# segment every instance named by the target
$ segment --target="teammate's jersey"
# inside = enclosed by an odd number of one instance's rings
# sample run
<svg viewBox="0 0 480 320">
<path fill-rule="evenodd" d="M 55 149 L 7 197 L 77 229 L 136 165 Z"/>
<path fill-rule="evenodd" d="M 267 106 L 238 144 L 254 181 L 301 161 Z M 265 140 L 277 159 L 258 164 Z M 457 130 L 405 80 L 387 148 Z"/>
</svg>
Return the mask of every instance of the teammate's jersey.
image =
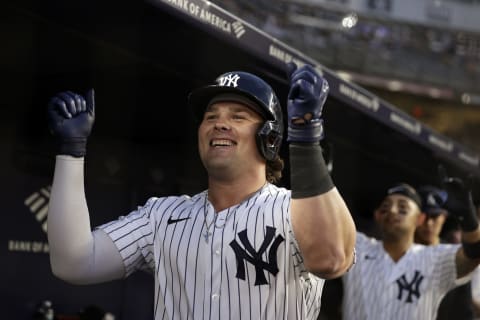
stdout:
<svg viewBox="0 0 480 320">
<path fill-rule="evenodd" d="M 369 320 L 376 319 L 380 320 L 389 319 L 418 319 L 427 320 L 436 318 L 437 310 L 442 298 L 448 291 L 456 286 L 456 275 L 455 256 L 460 245 L 446 245 L 427 246 L 414 244 L 399 261 L 394 262 L 384 249 L 382 242 L 368 237 L 361 233 L 357 233 L 357 265 L 343 276 L 344 291 L 343 304 L 343 319 Z"/>
<path fill-rule="evenodd" d="M 155 275 L 155 290 L 154 313 L 156 319 L 316 319 L 319 312 L 324 281 L 305 271 L 300 252 L 292 231 L 290 220 L 290 191 L 267 183 L 262 189 L 240 204 L 218 212 L 216 222 L 214 209 L 208 200 L 206 191 L 191 197 L 187 196 L 152 198 L 142 207 L 126 216 L 101 227 L 111 236 L 123 258 L 127 275 L 139 269 L 150 269 Z M 206 236 L 208 230 L 211 234 Z"/>
</svg>

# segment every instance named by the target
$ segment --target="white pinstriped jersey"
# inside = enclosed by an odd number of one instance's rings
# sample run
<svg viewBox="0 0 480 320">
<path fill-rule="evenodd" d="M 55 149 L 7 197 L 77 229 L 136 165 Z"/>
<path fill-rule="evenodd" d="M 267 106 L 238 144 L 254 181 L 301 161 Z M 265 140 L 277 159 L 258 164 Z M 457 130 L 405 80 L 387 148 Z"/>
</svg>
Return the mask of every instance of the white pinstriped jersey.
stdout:
<svg viewBox="0 0 480 320">
<path fill-rule="evenodd" d="M 128 276 L 137 269 L 149 269 L 155 274 L 155 291 L 154 314 L 156 320 L 169 319 L 316 319 L 319 313 L 324 280 L 305 271 L 301 256 L 293 234 L 289 216 L 291 192 L 267 183 L 264 188 L 242 203 L 219 212 L 215 223 L 213 206 L 208 202 L 206 190 L 192 197 L 187 196 L 152 198 L 142 207 L 126 216 L 101 227 L 110 235 L 122 255 Z M 209 224 L 211 233 L 207 242 L 204 235 Z"/>
<path fill-rule="evenodd" d="M 456 275 L 455 256 L 460 245 L 443 244 L 434 246 L 427 246 L 414 244 L 400 260 L 395 263 L 384 249 L 382 242 L 358 232 L 356 245 L 357 255 L 357 265 L 342 277 L 344 286 L 343 309 L 343 319 L 368 320 L 400 319 L 416 319 L 427 320 L 436 318 L 437 310 L 442 298 L 448 291 L 456 286 Z"/>
</svg>

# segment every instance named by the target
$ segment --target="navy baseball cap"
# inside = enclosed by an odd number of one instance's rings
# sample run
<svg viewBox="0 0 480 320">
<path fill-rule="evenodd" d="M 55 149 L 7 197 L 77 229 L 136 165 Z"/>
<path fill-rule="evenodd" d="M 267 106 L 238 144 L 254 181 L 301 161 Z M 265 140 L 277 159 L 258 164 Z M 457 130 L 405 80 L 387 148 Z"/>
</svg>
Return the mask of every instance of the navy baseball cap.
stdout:
<svg viewBox="0 0 480 320">
<path fill-rule="evenodd" d="M 406 183 L 399 183 L 387 189 L 387 195 L 399 194 L 407 197 L 414 201 L 418 206 L 420 208 L 422 208 L 422 201 L 420 196 L 417 192 L 415 188 L 414 188 L 410 185 Z"/>
<path fill-rule="evenodd" d="M 423 212 L 430 216 L 436 216 L 440 214 L 446 214 L 449 212 L 445 208 L 445 204 L 448 198 L 448 194 L 445 190 L 432 186 L 426 185 L 418 188 L 418 191 L 422 199 L 422 206 L 421 208 Z"/>
</svg>

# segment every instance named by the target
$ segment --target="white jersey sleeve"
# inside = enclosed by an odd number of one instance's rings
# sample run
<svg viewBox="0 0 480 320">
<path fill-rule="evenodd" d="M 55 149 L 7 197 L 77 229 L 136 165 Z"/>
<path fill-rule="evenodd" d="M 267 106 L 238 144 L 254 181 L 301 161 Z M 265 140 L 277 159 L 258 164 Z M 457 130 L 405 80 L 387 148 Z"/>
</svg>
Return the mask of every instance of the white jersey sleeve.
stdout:
<svg viewBox="0 0 480 320">
<path fill-rule="evenodd" d="M 111 239 L 101 231 L 91 232 L 89 212 L 85 196 L 84 185 L 84 159 L 61 155 L 56 155 L 55 171 L 50 200 L 48 207 L 48 236 L 50 248 L 50 260 L 53 273 L 58 277 L 68 282 L 76 284 L 88 284 L 108 281 L 121 278 L 124 274 L 122 259 Z"/>
<path fill-rule="evenodd" d="M 154 272 L 155 265 L 154 238 L 163 236 L 160 234 L 155 234 L 157 224 L 159 223 L 158 218 L 163 219 L 162 215 L 152 213 L 166 208 L 170 204 L 178 201 L 178 197 L 157 198 L 153 197 L 147 201 L 145 205 L 132 212 L 126 216 L 120 216 L 117 220 L 98 227 L 105 231 L 112 239 L 116 245 L 123 259 L 127 276 L 138 270 L 142 270 Z M 185 197 L 185 201 L 189 198 Z"/>
</svg>

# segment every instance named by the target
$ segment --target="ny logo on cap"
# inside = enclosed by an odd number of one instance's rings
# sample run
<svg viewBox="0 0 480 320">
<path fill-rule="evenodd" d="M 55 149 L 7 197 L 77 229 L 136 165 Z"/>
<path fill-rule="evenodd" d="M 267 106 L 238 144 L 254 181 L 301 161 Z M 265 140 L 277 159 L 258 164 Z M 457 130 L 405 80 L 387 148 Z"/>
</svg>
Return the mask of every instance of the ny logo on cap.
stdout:
<svg viewBox="0 0 480 320">
<path fill-rule="evenodd" d="M 229 74 L 225 76 L 224 76 L 219 79 L 219 85 L 221 86 L 236 87 L 238 86 L 237 82 L 240 78 L 238 74 Z"/>
<path fill-rule="evenodd" d="M 427 198 L 427 203 L 428 205 L 433 206 L 437 205 L 437 199 L 431 194 L 429 194 Z"/>
</svg>

